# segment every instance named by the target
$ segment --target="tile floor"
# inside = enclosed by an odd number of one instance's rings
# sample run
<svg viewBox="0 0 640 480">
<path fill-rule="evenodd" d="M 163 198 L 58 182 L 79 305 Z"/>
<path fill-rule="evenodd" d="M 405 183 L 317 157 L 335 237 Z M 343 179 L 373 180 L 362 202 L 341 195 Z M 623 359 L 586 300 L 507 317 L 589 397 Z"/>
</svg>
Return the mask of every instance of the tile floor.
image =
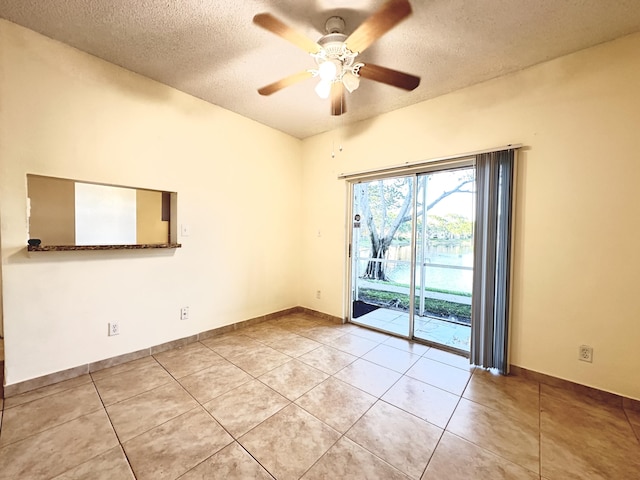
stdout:
<svg viewBox="0 0 640 480">
<path fill-rule="evenodd" d="M 0 479 L 177 479 L 185 480 L 206 479 L 491 479 L 640 479 L 640 413 L 616 408 L 519 377 L 502 377 L 470 368 L 464 358 L 351 325 L 332 325 L 304 315 L 291 315 L 3 400 L 0 436 Z"/>
<path fill-rule="evenodd" d="M 454 348 L 461 351 L 469 352 L 470 346 L 471 329 L 469 325 L 464 325 L 432 317 L 423 317 L 415 316 L 415 337 L 420 339 Z M 385 308 L 379 308 L 354 320 L 358 324 L 368 326 L 407 337 L 409 330 L 409 316 L 407 312 Z"/>
</svg>

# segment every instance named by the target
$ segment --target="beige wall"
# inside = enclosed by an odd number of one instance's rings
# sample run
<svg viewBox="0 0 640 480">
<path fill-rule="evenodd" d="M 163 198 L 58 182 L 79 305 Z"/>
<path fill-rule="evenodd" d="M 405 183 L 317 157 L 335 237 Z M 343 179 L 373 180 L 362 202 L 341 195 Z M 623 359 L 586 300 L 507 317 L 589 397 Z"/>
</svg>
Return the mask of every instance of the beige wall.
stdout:
<svg viewBox="0 0 640 480">
<path fill-rule="evenodd" d="M 517 180 L 515 267 L 511 363 L 525 368 L 640 399 L 640 306 L 637 295 L 640 256 L 637 239 L 640 235 L 640 134 L 640 61 L 640 33 L 510 75 L 383 115 L 341 131 L 324 134 L 303 141 L 303 184 L 304 200 L 302 305 L 334 315 L 343 315 L 346 183 L 336 179 L 338 174 L 429 159 L 514 143 L 523 143 Z M 594 346 L 593 365 L 577 360 L 578 345 L 587 344 Z M 330 156 L 332 141 L 343 138 L 344 151 L 333 160 Z M 316 289 L 324 292 L 321 300 L 315 298 Z"/>
<path fill-rule="evenodd" d="M 335 315 L 343 315 L 346 187 L 337 174 L 449 155 L 517 142 L 524 144 L 517 178 L 516 241 L 512 342 L 512 364 L 640 399 L 637 367 L 640 363 L 640 307 L 634 298 L 640 261 L 635 239 L 639 236 L 640 135 L 640 63 L 640 35 L 634 35 L 497 79 L 302 142 L 0 20 L 0 132 L 0 196 L 3 308 L 8 384 L 141 348 L 298 304 Z M 42 254 L 26 256 L 26 172 L 179 192 L 178 222 L 190 225 L 191 236 L 177 239 L 185 246 L 171 254 L 146 252 Z M 577 361 L 577 347 L 584 343 L 594 346 L 594 364 Z M 106 337 L 106 325 L 113 318 L 120 319 L 121 336 Z M 191 321 L 179 322 L 177 312 L 182 305 L 191 306 Z M 332 160 L 331 143 L 342 140 L 345 150 Z"/>
<path fill-rule="evenodd" d="M 137 225 L 136 242 L 140 244 L 168 243 L 169 239 L 169 221 L 162 221 L 162 192 L 158 191 L 146 190 L 137 189 L 136 194 L 136 221 Z"/>
<path fill-rule="evenodd" d="M 301 141 L 142 77 L 0 19 L 0 133 L 0 196 L 3 304 L 7 385 L 179 338 L 202 331 L 298 305 L 300 230 L 294 219 L 300 218 Z M 178 222 L 190 226 L 190 236 L 178 238 L 184 247 L 171 251 L 69 252 L 26 253 L 27 228 L 26 173 L 178 192 Z M 118 318 L 121 332 L 118 337 L 107 337 L 107 323 Z M 190 320 L 178 320 L 181 306 L 190 306 Z"/>
<path fill-rule="evenodd" d="M 27 176 L 27 192 L 30 200 L 29 219 L 29 237 L 41 239 L 43 245 L 75 245 L 75 197 L 74 182 L 69 180 L 31 175 Z"/>
</svg>

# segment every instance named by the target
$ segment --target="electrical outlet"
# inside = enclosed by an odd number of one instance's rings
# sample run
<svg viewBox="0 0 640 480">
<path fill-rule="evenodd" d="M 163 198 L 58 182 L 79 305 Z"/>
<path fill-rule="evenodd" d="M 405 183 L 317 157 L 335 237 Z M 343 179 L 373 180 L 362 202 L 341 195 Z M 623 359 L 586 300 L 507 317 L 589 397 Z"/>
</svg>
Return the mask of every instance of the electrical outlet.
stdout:
<svg viewBox="0 0 640 480">
<path fill-rule="evenodd" d="M 110 322 L 108 325 L 108 335 L 111 336 L 119 335 L 120 331 L 119 330 L 119 326 L 118 322 L 113 321 L 115 322 Z"/>
<path fill-rule="evenodd" d="M 180 311 L 180 320 L 188 320 L 189 318 L 189 308 L 187 305 L 186 307 L 182 307 Z"/>
<path fill-rule="evenodd" d="M 321 299 L 321 290 L 317 290 L 316 293 L 316 297 L 317 299 Z"/>
<path fill-rule="evenodd" d="M 593 359 L 593 349 L 591 346 L 585 345 L 581 345 L 579 348 L 579 360 L 587 362 L 592 363 Z"/>
</svg>

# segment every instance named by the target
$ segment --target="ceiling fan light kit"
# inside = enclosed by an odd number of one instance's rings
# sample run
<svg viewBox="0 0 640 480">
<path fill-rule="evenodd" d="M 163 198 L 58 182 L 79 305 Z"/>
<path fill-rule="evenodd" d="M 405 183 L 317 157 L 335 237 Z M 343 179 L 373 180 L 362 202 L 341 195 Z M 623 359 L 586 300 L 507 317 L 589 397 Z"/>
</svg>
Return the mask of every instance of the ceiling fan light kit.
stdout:
<svg viewBox="0 0 640 480">
<path fill-rule="evenodd" d="M 420 84 L 420 78 L 403 72 L 371 64 L 356 61 L 357 56 L 375 41 L 405 18 L 411 14 L 411 7 L 408 0 L 389 0 L 381 8 L 368 18 L 350 36 L 344 35 L 345 20 L 338 16 L 332 16 L 325 23 L 326 34 L 314 42 L 291 28 L 270 14 L 266 13 L 256 15 L 253 20 L 255 24 L 285 39 L 306 51 L 314 58 L 317 68 L 291 75 L 258 90 L 261 95 L 270 95 L 286 87 L 311 77 L 319 77 L 320 81 L 315 88 L 316 94 L 324 99 L 331 97 L 331 115 L 342 115 L 346 111 L 344 93 L 345 88 L 350 94 L 359 87 L 361 77 L 407 90 L 413 90 Z"/>
</svg>

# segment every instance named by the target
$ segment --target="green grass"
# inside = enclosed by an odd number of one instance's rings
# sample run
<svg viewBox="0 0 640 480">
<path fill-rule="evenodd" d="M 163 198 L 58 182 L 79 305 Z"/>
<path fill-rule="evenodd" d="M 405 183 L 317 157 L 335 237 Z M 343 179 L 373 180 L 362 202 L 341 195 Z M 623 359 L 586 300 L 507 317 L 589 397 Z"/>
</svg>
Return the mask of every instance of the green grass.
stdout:
<svg viewBox="0 0 640 480">
<path fill-rule="evenodd" d="M 452 290 L 432 288 L 428 287 L 423 290 L 431 292 L 456 295 L 468 297 L 472 297 L 471 293 Z M 388 285 L 401 287 L 410 288 L 410 285 L 403 283 L 396 282 L 390 281 L 374 280 L 366 279 L 366 281 L 383 285 Z"/>
<path fill-rule="evenodd" d="M 405 310 L 409 310 L 409 295 L 392 292 L 387 292 L 370 289 L 359 289 L 359 299 L 367 303 L 384 307 L 391 306 Z M 471 306 L 443 300 L 435 299 L 425 298 L 425 311 L 430 314 L 443 317 L 448 317 L 453 316 L 462 321 L 470 321 L 471 317 Z M 419 297 L 415 296 L 415 303 L 416 307 L 419 303 Z M 441 293 L 452 293 L 450 292 L 440 292 Z"/>
</svg>

